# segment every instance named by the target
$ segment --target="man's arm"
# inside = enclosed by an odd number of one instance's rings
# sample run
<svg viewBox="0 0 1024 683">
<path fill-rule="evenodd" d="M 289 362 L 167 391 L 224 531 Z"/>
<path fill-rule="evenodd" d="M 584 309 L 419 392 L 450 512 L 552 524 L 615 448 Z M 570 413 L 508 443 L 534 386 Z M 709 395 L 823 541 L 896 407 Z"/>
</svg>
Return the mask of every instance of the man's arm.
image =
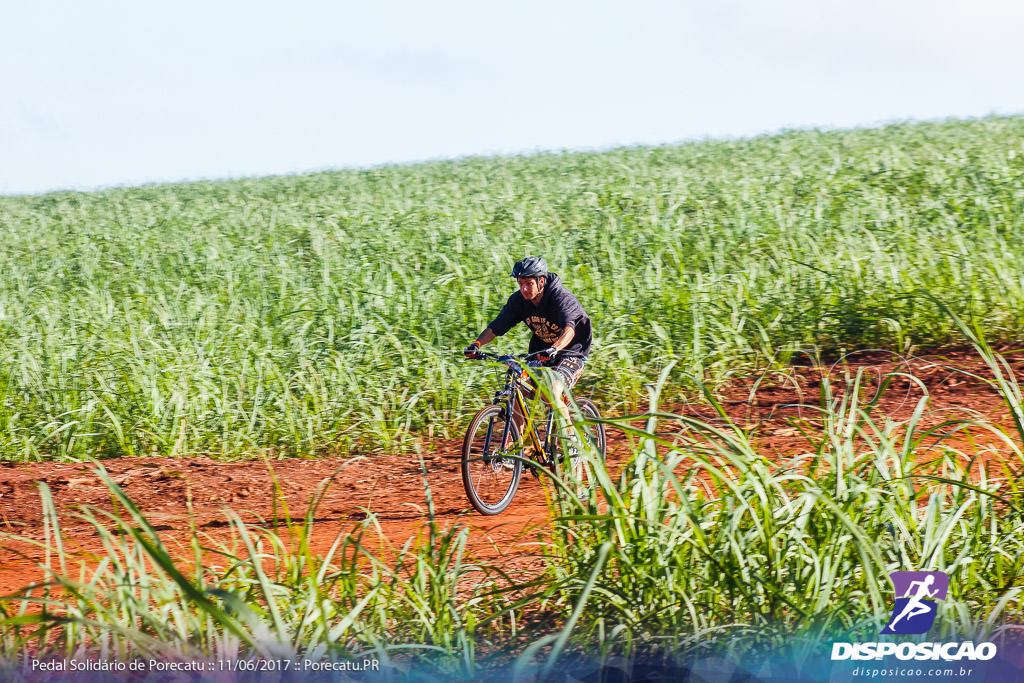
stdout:
<svg viewBox="0 0 1024 683">
<path fill-rule="evenodd" d="M 464 351 L 464 355 L 468 358 L 477 358 L 479 357 L 478 353 L 481 346 L 494 340 L 497 336 L 490 327 L 487 327 L 478 337 L 475 341 L 470 344 Z"/>
<path fill-rule="evenodd" d="M 485 345 L 496 339 L 497 336 L 490 327 L 487 327 L 478 337 L 476 341 L 481 346 Z"/>
<path fill-rule="evenodd" d="M 568 347 L 575 337 L 575 325 L 586 320 L 586 315 L 577 298 L 563 286 L 556 291 L 557 296 L 553 300 L 556 309 L 555 322 L 564 329 L 560 336 L 554 341 L 553 347 L 560 351 Z"/>
<path fill-rule="evenodd" d="M 553 359 L 556 354 L 568 346 L 571 342 L 575 335 L 575 329 L 572 327 L 566 327 L 563 331 L 550 347 L 538 352 L 540 360 L 546 360 Z"/>
<path fill-rule="evenodd" d="M 575 331 L 574 327 L 569 326 L 564 328 L 561 334 L 552 345 L 557 351 L 561 351 L 570 345 L 575 335 Z"/>
</svg>

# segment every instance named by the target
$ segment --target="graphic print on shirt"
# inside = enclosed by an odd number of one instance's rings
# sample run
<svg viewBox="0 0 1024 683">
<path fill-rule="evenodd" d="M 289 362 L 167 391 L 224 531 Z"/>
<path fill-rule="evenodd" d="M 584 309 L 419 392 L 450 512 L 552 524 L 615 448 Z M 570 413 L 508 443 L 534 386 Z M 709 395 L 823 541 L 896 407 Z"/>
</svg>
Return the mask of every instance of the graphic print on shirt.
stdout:
<svg viewBox="0 0 1024 683">
<path fill-rule="evenodd" d="M 558 325 L 540 316 L 529 316 L 524 320 L 528 327 L 541 339 L 545 342 L 550 344 L 555 342 L 561 334 L 562 328 Z"/>
</svg>

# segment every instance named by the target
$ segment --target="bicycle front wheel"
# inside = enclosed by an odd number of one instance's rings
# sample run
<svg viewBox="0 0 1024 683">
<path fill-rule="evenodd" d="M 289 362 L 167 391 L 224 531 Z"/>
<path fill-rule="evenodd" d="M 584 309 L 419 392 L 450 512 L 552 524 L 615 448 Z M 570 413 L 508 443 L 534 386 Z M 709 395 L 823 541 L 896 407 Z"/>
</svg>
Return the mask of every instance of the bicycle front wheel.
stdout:
<svg viewBox="0 0 1024 683">
<path fill-rule="evenodd" d="M 506 509 L 511 502 L 518 488 L 522 470 L 522 444 L 516 424 L 509 419 L 508 412 L 503 405 L 491 405 L 479 411 L 472 420 L 464 440 L 461 467 L 463 482 L 468 498 L 475 509 L 483 515 L 495 515 Z"/>
</svg>

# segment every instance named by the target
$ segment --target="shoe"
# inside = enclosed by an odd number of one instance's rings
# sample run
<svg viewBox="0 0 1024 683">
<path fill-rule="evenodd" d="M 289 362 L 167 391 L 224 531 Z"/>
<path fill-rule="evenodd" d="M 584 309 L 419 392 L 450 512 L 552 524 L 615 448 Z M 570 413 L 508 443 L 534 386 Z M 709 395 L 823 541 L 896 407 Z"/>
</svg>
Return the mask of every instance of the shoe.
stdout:
<svg viewBox="0 0 1024 683">
<path fill-rule="evenodd" d="M 580 455 L 580 437 L 573 431 L 571 435 L 565 440 L 565 454 L 570 458 L 574 458 Z"/>
<path fill-rule="evenodd" d="M 563 461 L 567 458 L 574 460 L 580 456 L 580 442 L 578 437 L 574 431 L 570 436 L 564 437 L 562 442 L 563 446 L 562 452 L 560 455 L 559 460 Z"/>
</svg>

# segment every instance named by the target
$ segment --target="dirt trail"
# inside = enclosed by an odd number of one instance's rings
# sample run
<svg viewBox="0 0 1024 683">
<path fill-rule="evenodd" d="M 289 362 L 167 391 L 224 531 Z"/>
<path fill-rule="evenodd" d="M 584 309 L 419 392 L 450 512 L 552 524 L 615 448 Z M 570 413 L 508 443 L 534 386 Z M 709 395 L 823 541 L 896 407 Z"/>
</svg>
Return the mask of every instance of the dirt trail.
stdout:
<svg viewBox="0 0 1024 683">
<path fill-rule="evenodd" d="M 325 553 L 338 534 L 352 531 L 373 511 L 388 539 L 399 547 L 425 523 L 427 506 L 423 474 L 417 456 L 402 455 L 350 460 L 288 460 L 271 462 L 273 473 L 291 515 L 301 520 L 319 484 L 330 477 L 333 483 L 317 508 L 311 545 L 316 553 Z M 167 547 L 186 540 L 189 523 L 186 501 L 190 500 L 199 530 L 217 539 L 226 539 L 232 534 L 223 508 L 231 507 L 246 521 L 271 523 L 274 518 L 274 480 L 265 462 L 221 463 L 206 459 L 132 458 L 104 461 L 103 466 L 164 536 Z M 100 541 L 92 524 L 74 517 L 75 507 L 86 505 L 112 510 L 110 492 L 87 464 L 8 464 L 0 465 L 0 509 L 3 513 L 1 530 L 42 541 L 42 512 L 35 481 L 46 481 L 54 497 L 65 536 L 81 551 L 97 550 Z M 443 526 L 459 523 L 470 525 L 475 551 L 482 557 L 495 555 L 502 547 L 517 555 L 529 554 L 528 546 L 512 547 L 531 541 L 529 527 L 547 516 L 542 488 L 533 477 L 525 478 L 512 508 L 503 516 L 488 518 L 471 512 L 459 479 L 458 444 L 452 440 L 424 459 L 438 519 Z M 0 544 L 0 595 L 42 577 L 36 565 L 43 553 L 27 544 L 5 541 Z M 277 515 L 283 515 L 279 501 Z"/>
<path fill-rule="evenodd" d="M 926 389 L 931 399 L 924 423 L 933 425 L 951 417 L 979 418 L 1008 425 L 1008 411 L 998 395 L 986 383 L 959 372 L 965 370 L 988 378 L 992 375 L 972 352 L 955 351 L 905 359 L 887 354 L 855 354 L 827 368 L 794 367 L 764 375 L 739 378 L 720 392 L 731 419 L 754 432 L 757 449 L 779 458 L 808 451 L 809 443 L 792 424 L 793 419 L 814 419 L 823 374 L 836 379 L 860 369 L 869 385 L 885 372 L 905 372 L 917 379 L 897 376 L 888 389 L 878 411 L 897 419 L 907 419 Z M 390 543 L 399 547 L 425 525 L 427 504 L 423 471 L 416 455 L 388 455 L 357 459 L 283 460 L 270 463 L 292 516 L 302 517 L 319 483 L 331 477 L 332 485 L 318 508 L 312 542 L 314 552 L 325 553 L 338 534 L 349 532 L 372 511 Z M 200 458 L 123 458 L 102 462 L 112 477 L 165 535 L 169 547 L 187 536 L 189 499 L 200 530 L 222 540 L 231 535 L 222 510 L 231 506 L 247 521 L 274 519 L 274 485 L 264 462 L 222 463 Z M 463 490 L 459 470 L 460 440 L 435 441 L 436 450 L 424 455 L 426 481 L 432 491 L 436 516 L 441 525 L 464 524 L 470 527 L 470 551 L 479 559 L 505 557 L 509 568 L 528 570 L 542 566 L 542 548 L 538 543 L 549 523 L 543 484 L 527 474 L 511 508 L 497 517 L 483 517 L 470 509 Z M 111 509 L 110 493 L 87 464 L 22 463 L 0 462 L 0 530 L 42 541 L 44 529 L 37 482 L 45 481 L 51 490 L 71 549 L 87 553 L 101 547 L 94 528 L 73 515 L 83 505 Z M 28 544 L 0 539 L 0 596 L 41 579 L 42 550 Z M 614 470 L 628 458 L 628 440 L 620 431 L 609 428 L 609 464 Z M 716 418 L 710 405 L 697 403 L 676 409 L 693 417 Z M 1024 354 L 1007 354 L 1015 374 L 1024 380 Z M 970 447 L 993 449 L 986 457 L 1000 457 L 996 441 L 982 438 Z"/>
</svg>

